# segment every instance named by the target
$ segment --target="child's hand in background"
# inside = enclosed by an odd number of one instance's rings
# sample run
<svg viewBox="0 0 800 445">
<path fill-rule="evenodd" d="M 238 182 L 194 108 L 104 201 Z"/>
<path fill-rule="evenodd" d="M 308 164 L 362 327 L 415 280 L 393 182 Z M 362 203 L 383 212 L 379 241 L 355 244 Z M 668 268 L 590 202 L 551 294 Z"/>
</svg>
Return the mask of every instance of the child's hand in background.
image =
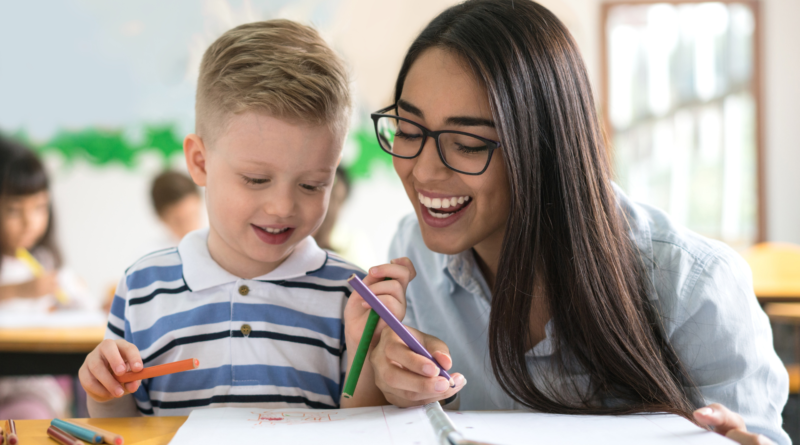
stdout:
<svg viewBox="0 0 800 445">
<path fill-rule="evenodd" d="M 106 339 L 97 346 L 87 357 L 79 372 L 79 377 L 81 384 L 88 395 L 97 402 L 105 402 L 114 398 L 118 398 L 127 393 L 134 393 L 138 388 L 141 381 L 137 381 L 121 384 L 113 376 L 120 375 L 130 371 L 137 372 L 142 370 L 143 366 L 139 351 L 136 346 L 124 340 L 116 340 Z"/>
<path fill-rule="evenodd" d="M 58 287 L 57 272 L 48 272 L 43 275 L 30 281 L 24 282 L 16 285 L 16 293 L 18 297 L 33 298 L 41 297 L 46 295 L 50 295 L 55 293 Z"/>
<path fill-rule="evenodd" d="M 403 320 L 406 309 L 405 292 L 410 281 L 416 276 L 416 272 L 410 259 L 404 257 L 392 260 L 390 264 L 386 264 L 370 268 L 369 274 L 362 280 L 378 298 L 399 320 Z M 363 331 L 371 308 L 357 292 L 352 292 L 344 312 L 345 324 L 345 336 L 350 350 L 351 344 L 357 345 Z M 373 339 L 380 339 L 380 333 L 387 325 L 381 320 L 376 329 Z"/>
</svg>

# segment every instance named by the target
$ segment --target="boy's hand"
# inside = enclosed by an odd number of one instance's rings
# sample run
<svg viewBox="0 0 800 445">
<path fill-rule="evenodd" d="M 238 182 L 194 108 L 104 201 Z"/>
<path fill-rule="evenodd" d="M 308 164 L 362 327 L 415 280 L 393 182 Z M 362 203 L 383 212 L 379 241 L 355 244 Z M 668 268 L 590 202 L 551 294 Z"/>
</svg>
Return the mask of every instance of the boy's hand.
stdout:
<svg viewBox="0 0 800 445">
<path fill-rule="evenodd" d="M 50 295 L 55 293 L 58 287 L 57 274 L 54 272 L 48 272 L 43 275 L 30 281 L 18 284 L 17 287 L 17 293 L 19 297 L 32 298 L 41 297 L 45 295 Z"/>
<path fill-rule="evenodd" d="M 79 372 L 79 377 L 81 384 L 88 395 L 97 402 L 105 402 L 112 399 L 121 397 L 125 394 L 135 392 L 138 388 L 141 381 L 130 382 L 123 385 L 115 379 L 113 375 L 120 375 L 130 371 L 137 372 L 143 369 L 142 359 L 136 346 L 124 340 L 114 340 L 106 339 L 97 346 L 87 357 Z"/>
<path fill-rule="evenodd" d="M 405 292 L 409 283 L 416 276 L 416 272 L 410 259 L 404 257 L 393 260 L 388 264 L 372 267 L 363 281 L 377 297 L 399 320 L 403 320 L 406 308 Z M 347 340 L 349 349 L 351 344 L 357 345 L 363 331 L 371 308 L 357 292 L 352 292 L 344 312 L 345 322 L 345 336 Z M 387 326 L 381 319 L 375 331 L 374 342 L 380 337 L 380 332 Z"/>
</svg>

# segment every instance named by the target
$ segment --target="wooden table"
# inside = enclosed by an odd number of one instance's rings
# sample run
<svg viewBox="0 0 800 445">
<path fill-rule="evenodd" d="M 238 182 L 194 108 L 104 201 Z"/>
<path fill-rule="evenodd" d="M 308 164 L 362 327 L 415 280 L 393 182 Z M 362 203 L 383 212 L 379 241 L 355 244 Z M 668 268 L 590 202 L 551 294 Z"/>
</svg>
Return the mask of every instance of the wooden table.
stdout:
<svg viewBox="0 0 800 445">
<path fill-rule="evenodd" d="M 752 271 L 754 290 L 759 301 L 762 305 L 768 303 L 795 303 L 800 302 L 800 246 L 783 243 L 761 243 L 744 252 L 743 256 L 748 263 Z"/>
<path fill-rule="evenodd" d="M 187 417 L 135 417 L 133 418 L 79 419 L 67 419 L 71 422 L 87 423 L 120 435 L 124 438 L 124 445 L 167 445 L 182 424 L 186 421 Z M 18 420 L 16 424 L 20 445 L 39 444 L 54 445 L 58 443 L 48 438 L 46 432 L 51 420 Z"/>
<path fill-rule="evenodd" d="M 0 329 L 0 376 L 29 375 L 76 375 L 87 354 L 95 348 L 103 339 L 106 327 L 101 326 L 80 328 L 38 328 Z"/>
</svg>

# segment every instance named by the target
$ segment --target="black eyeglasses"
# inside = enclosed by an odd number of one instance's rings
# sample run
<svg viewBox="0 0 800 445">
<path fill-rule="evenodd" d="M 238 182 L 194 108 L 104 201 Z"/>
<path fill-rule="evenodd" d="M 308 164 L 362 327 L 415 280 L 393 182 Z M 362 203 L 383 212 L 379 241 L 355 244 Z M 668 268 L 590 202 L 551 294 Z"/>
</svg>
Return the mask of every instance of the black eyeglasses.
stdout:
<svg viewBox="0 0 800 445">
<path fill-rule="evenodd" d="M 459 173 L 470 175 L 479 175 L 486 171 L 494 151 L 501 146 L 500 142 L 489 140 L 473 134 L 457 131 L 432 131 L 410 120 L 397 116 L 397 105 L 392 105 L 371 114 L 379 144 L 384 151 L 395 157 L 406 159 L 411 159 L 420 155 L 428 137 L 432 137 L 435 141 L 440 159 L 449 168 Z M 395 110 L 395 114 L 385 114 L 391 110 Z"/>
</svg>

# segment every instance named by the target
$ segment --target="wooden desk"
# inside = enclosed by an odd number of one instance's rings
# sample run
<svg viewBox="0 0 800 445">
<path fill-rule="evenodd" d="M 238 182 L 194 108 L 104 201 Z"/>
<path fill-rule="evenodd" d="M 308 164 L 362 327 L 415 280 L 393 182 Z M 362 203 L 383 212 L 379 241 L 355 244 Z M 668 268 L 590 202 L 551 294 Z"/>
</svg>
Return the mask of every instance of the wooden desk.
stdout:
<svg viewBox="0 0 800 445">
<path fill-rule="evenodd" d="M 0 329 L 0 376 L 27 375 L 76 375 L 87 354 L 101 342 L 105 333 L 105 327 L 100 326 L 84 328 L 38 328 Z"/>
<path fill-rule="evenodd" d="M 71 422 L 87 423 L 123 436 L 125 445 L 167 445 L 182 424 L 186 421 L 187 417 L 136 417 L 134 418 L 80 419 L 67 419 Z M 46 432 L 51 420 L 18 420 L 16 424 L 20 445 L 53 445 L 57 443 L 50 439 Z"/>
<path fill-rule="evenodd" d="M 742 254 L 751 267 L 755 294 L 761 304 L 778 302 L 787 303 L 795 303 L 800 302 L 800 246 L 783 243 L 760 243 Z"/>
</svg>

